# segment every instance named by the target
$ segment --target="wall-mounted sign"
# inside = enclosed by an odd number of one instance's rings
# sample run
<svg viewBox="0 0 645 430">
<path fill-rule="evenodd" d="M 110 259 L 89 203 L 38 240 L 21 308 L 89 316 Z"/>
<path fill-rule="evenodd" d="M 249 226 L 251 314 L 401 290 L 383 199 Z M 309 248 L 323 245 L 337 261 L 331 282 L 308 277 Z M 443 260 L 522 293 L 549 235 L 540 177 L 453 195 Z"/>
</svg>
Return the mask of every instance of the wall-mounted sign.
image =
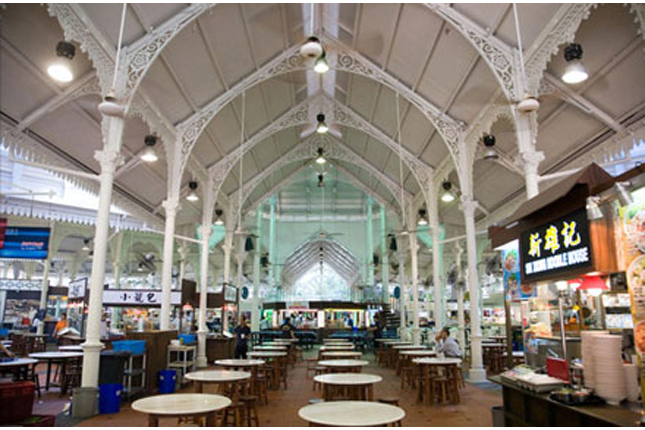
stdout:
<svg viewBox="0 0 645 430">
<path fill-rule="evenodd" d="M 520 251 L 519 246 L 519 240 L 514 240 L 499 248 L 502 254 L 503 279 L 505 295 L 508 300 L 521 300 L 535 297 L 537 290 L 534 284 L 530 283 L 522 283 L 521 279 L 519 255 Z"/>
<path fill-rule="evenodd" d="M 520 243 L 522 282 L 527 283 L 552 278 L 556 275 L 569 272 L 574 269 L 579 269 L 592 266 L 592 254 L 589 230 L 589 225 L 585 208 L 532 230 L 522 233 Z"/>
<path fill-rule="evenodd" d="M 140 290 L 105 290 L 103 294 L 103 304 L 106 306 L 130 306 L 134 305 L 149 306 L 161 306 L 162 296 L 162 291 Z M 171 305 L 181 305 L 181 292 L 171 292 Z"/>
<path fill-rule="evenodd" d="M 82 278 L 69 283 L 68 292 L 68 299 L 81 299 L 85 297 L 88 283 L 88 278 Z"/>
<path fill-rule="evenodd" d="M 42 291 L 42 280 L 13 279 L 0 279 L 0 291 L 4 290 L 11 291 Z"/>
<path fill-rule="evenodd" d="M 51 233 L 50 228 L 28 227 L 12 227 L 4 225 L 0 230 L 0 258 L 46 259 L 48 252 L 48 245 Z"/>
<path fill-rule="evenodd" d="M 224 297 L 225 301 L 230 302 L 235 302 L 237 299 L 237 288 L 233 286 L 227 285 L 226 284 L 224 291 Z"/>
</svg>

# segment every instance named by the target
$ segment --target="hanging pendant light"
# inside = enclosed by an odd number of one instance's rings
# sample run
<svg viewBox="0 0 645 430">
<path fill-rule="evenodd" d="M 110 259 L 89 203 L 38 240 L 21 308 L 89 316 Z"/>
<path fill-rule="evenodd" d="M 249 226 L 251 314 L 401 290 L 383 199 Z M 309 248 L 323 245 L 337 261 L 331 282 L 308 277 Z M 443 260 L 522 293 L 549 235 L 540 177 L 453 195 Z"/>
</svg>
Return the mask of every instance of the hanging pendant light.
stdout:
<svg viewBox="0 0 645 430">
<path fill-rule="evenodd" d="M 417 224 L 420 226 L 424 226 L 428 225 L 428 222 L 426 218 L 426 210 L 424 209 L 419 209 L 418 215 L 419 215 Z"/>
<path fill-rule="evenodd" d="M 609 288 L 604 280 L 600 276 L 596 275 L 592 275 L 590 276 L 585 276 L 582 278 L 582 282 L 578 289 L 584 291 L 588 294 L 594 297 L 600 296 L 604 291 L 608 291 Z"/>
<path fill-rule="evenodd" d="M 195 202 L 199 200 L 199 197 L 197 193 L 196 194 L 196 190 L 198 187 L 198 183 L 195 181 L 190 181 L 189 184 L 189 193 L 186 197 L 187 201 Z"/>
<path fill-rule="evenodd" d="M 567 62 L 562 78 L 563 81 L 568 84 L 577 84 L 583 82 L 588 78 L 588 74 L 584 66 L 581 61 L 583 54 L 582 48 L 580 44 L 572 43 L 567 46 L 564 51 L 564 57 Z"/>
<path fill-rule="evenodd" d="M 451 182 L 449 181 L 444 181 L 442 184 L 444 191 L 441 197 L 442 202 L 448 203 L 452 202 L 455 200 L 455 196 L 451 190 L 452 186 Z"/>
<path fill-rule="evenodd" d="M 486 149 L 484 153 L 484 160 L 495 160 L 499 158 L 497 151 L 493 148 L 495 147 L 496 139 L 494 135 L 485 134 L 483 137 L 483 142 Z"/>
<path fill-rule="evenodd" d="M 323 53 L 323 48 L 321 43 L 319 39 L 315 36 L 310 36 L 306 41 L 300 48 L 300 54 L 304 57 L 312 60 L 320 58 Z"/>
<path fill-rule="evenodd" d="M 394 236 L 391 236 L 390 244 L 389 248 L 390 250 L 395 252 L 398 251 L 398 247 L 396 239 Z"/>
<path fill-rule="evenodd" d="M 142 153 L 140 157 L 143 162 L 152 163 L 157 161 L 158 157 L 154 149 L 155 143 L 156 145 L 157 140 L 156 136 L 152 135 L 148 135 L 144 137 L 144 141 L 146 148 Z"/>
<path fill-rule="evenodd" d="M 75 49 L 74 45 L 66 41 L 62 41 L 57 44 L 56 49 L 57 61 L 49 66 L 47 70 L 48 74 L 55 80 L 61 82 L 70 82 L 75 78 L 71 68 L 71 62 L 75 55 Z"/>
<path fill-rule="evenodd" d="M 322 54 L 320 56 L 316 61 L 314 67 L 314 71 L 319 74 L 323 74 L 327 72 L 329 69 L 329 65 L 326 59 L 326 52 L 323 50 Z"/>
<path fill-rule="evenodd" d="M 321 113 L 319 113 L 316 118 L 317 120 L 317 125 L 316 129 L 317 133 L 322 134 L 323 134 L 327 133 L 329 129 L 325 121 L 325 115 Z"/>
<path fill-rule="evenodd" d="M 253 238 L 249 236 L 247 236 L 245 242 L 245 252 L 249 252 L 254 250 L 254 247 Z"/>
<path fill-rule="evenodd" d="M 326 160 L 324 156 L 324 152 L 323 148 L 318 148 L 318 156 L 316 159 L 316 163 L 319 164 L 325 164 L 326 162 Z"/>
<path fill-rule="evenodd" d="M 91 250 L 90 246 L 90 239 L 86 239 L 88 238 L 84 239 L 83 240 L 83 245 L 82 250 L 87 252 Z"/>
<path fill-rule="evenodd" d="M 220 209 L 216 209 L 215 212 L 216 217 L 215 224 L 217 226 L 219 226 L 224 225 L 223 218 L 222 220 L 223 211 Z"/>
</svg>

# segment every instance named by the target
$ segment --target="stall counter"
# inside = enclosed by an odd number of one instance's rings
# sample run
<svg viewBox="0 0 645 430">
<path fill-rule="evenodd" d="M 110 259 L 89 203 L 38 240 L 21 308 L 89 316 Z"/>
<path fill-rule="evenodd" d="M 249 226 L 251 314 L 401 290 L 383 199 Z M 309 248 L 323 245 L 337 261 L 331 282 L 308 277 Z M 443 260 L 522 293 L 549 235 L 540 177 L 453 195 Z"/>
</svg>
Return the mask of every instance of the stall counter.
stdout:
<svg viewBox="0 0 645 430">
<path fill-rule="evenodd" d="M 490 376 L 489 380 L 503 386 L 504 416 L 506 426 L 564 426 L 568 427 L 597 426 L 639 426 L 641 417 L 637 411 L 625 406 L 612 406 L 607 404 L 579 406 L 569 406 L 551 399 L 548 393 L 540 394 L 521 388 L 512 382 L 508 382 L 497 376 Z"/>
</svg>

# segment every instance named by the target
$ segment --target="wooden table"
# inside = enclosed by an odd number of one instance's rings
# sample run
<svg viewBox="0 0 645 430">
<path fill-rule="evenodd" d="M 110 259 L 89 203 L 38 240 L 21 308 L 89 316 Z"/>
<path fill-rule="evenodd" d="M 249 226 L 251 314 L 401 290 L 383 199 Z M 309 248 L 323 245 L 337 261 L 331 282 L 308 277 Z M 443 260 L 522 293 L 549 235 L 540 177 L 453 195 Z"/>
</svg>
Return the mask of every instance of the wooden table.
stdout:
<svg viewBox="0 0 645 430">
<path fill-rule="evenodd" d="M 288 348 L 287 346 L 275 346 L 273 345 L 269 346 L 263 345 L 259 345 L 261 346 L 256 346 L 252 349 L 255 351 L 274 351 L 285 352 L 289 349 Z"/>
<path fill-rule="evenodd" d="M 335 372 L 350 372 L 359 373 L 362 371 L 362 367 L 366 366 L 370 363 L 366 360 L 344 359 L 339 359 L 337 360 L 324 360 L 317 362 L 318 366 L 325 367 L 331 369 Z"/>
<path fill-rule="evenodd" d="M 215 385 L 218 393 L 231 399 L 234 404 L 237 403 L 239 396 L 245 394 L 241 381 L 250 381 L 252 374 L 244 371 L 218 370 L 206 370 L 204 371 L 190 372 L 185 375 L 186 379 L 195 382 L 197 393 L 203 393 L 204 389 L 204 385 Z"/>
<path fill-rule="evenodd" d="M 270 364 L 272 370 L 271 375 L 271 384 L 273 389 L 279 389 L 281 377 L 281 373 L 287 371 L 286 361 L 288 358 L 287 352 L 267 351 L 255 351 L 247 354 L 250 359 L 266 359 Z"/>
<path fill-rule="evenodd" d="M 320 351 L 350 351 L 355 349 L 355 346 L 351 344 L 343 345 L 333 345 L 327 344 L 324 346 L 320 346 Z"/>
<path fill-rule="evenodd" d="M 58 349 L 59 351 L 64 352 L 83 352 L 83 350 L 81 345 L 67 345 L 63 346 L 59 346 Z"/>
<path fill-rule="evenodd" d="M 432 375 L 429 367 L 436 366 L 443 368 L 446 372 L 450 372 L 454 383 L 452 389 L 455 390 L 454 403 L 459 402 L 459 396 L 457 378 L 458 366 L 462 364 L 462 360 L 458 358 L 433 358 L 425 357 L 411 360 L 416 364 L 422 366 L 421 376 L 423 383 L 418 385 L 418 401 L 425 399 L 426 403 L 432 403 L 431 383 Z"/>
<path fill-rule="evenodd" d="M 399 407 L 383 403 L 359 401 L 339 401 L 337 402 L 324 402 L 306 406 L 300 409 L 298 413 L 300 418 L 306 421 L 312 425 L 336 427 L 354 427 L 385 426 L 398 423 L 405 417 L 405 411 Z"/>
<path fill-rule="evenodd" d="M 182 394 L 167 394 L 148 397 L 135 401 L 131 406 L 133 410 L 149 415 L 148 422 L 149 427 L 159 427 L 159 418 L 181 418 L 188 417 L 198 420 L 203 417 L 206 419 L 206 427 L 212 427 L 216 425 L 216 418 L 215 413 L 227 407 L 232 403 L 230 399 L 221 395 L 209 394 L 186 393 Z"/>
<path fill-rule="evenodd" d="M 58 352 L 45 352 L 35 353 L 29 354 L 30 358 L 36 359 L 39 361 L 47 361 L 47 368 L 46 385 L 45 387 L 46 391 L 49 390 L 50 385 L 51 369 L 53 363 L 65 365 L 68 360 L 73 359 L 84 357 L 82 352 L 64 352 L 60 351 Z M 62 375 L 65 369 L 61 373 Z"/>
<path fill-rule="evenodd" d="M 29 380 L 29 366 L 32 366 L 38 363 L 38 360 L 30 358 L 17 358 L 10 361 L 0 362 L 0 373 L 4 373 L 5 371 L 9 371 L 13 372 L 15 380 L 22 380 L 24 381 Z"/>
<path fill-rule="evenodd" d="M 349 358 L 360 359 L 362 355 L 362 352 L 346 351 L 321 351 L 320 354 L 321 359 L 336 358 Z"/>
<path fill-rule="evenodd" d="M 411 350 L 399 350 L 398 354 L 397 375 L 399 375 L 404 368 L 410 364 L 410 360 L 414 358 L 427 357 L 435 357 L 437 353 L 433 350 L 427 349 L 415 349 Z"/>
<path fill-rule="evenodd" d="M 332 401 L 337 394 L 344 396 L 348 396 L 350 400 L 357 400 L 374 401 L 374 384 L 382 381 L 381 376 L 369 374 L 357 373 L 333 373 L 314 376 L 315 381 L 323 384 L 323 399 L 326 401 Z"/>
</svg>

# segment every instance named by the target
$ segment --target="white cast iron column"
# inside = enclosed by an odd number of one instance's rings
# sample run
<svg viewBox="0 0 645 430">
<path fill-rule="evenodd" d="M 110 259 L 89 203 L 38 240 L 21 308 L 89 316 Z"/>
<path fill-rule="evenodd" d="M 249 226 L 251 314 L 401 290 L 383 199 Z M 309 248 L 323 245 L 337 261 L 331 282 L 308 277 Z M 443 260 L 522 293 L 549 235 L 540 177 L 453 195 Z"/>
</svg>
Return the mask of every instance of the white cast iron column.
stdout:
<svg viewBox="0 0 645 430">
<path fill-rule="evenodd" d="M 387 240 L 386 225 L 386 215 L 384 206 L 380 204 L 380 219 L 381 241 L 381 281 L 383 290 L 382 293 L 382 300 L 384 304 L 389 303 L 389 256 Z"/>
<path fill-rule="evenodd" d="M 164 237 L 162 273 L 162 298 L 160 316 L 160 326 L 161 330 L 170 330 L 171 297 L 172 285 L 172 270 L 174 251 L 174 239 L 176 214 L 180 207 L 178 194 L 172 193 L 176 195 L 169 196 L 163 203 L 166 215 Z"/>
<path fill-rule="evenodd" d="M 49 238 L 47 258 L 44 262 L 43 277 L 41 288 L 41 295 L 39 305 L 39 310 L 43 310 L 43 314 L 37 328 L 37 334 L 42 335 L 44 332 L 47 304 L 50 271 L 53 248 L 54 234 L 55 232 L 54 225 L 52 224 Z"/>
<path fill-rule="evenodd" d="M 460 242 L 456 241 L 455 258 L 458 270 L 458 281 L 456 286 L 457 290 L 457 308 L 458 330 L 458 338 L 460 346 L 464 349 L 466 348 L 465 335 L 465 324 L 464 301 L 465 292 L 463 286 L 459 282 L 462 278 L 462 264 L 461 264 L 463 249 Z"/>
<path fill-rule="evenodd" d="M 418 280 L 418 246 L 416 234 L 413 228 L 410 234 L 410 238 L 411 268 L 411 283 L 413 295 L 413 317 L 412 340 L 414 345 L 420 345 L 421 339 L 419 325 L 419 303 Z"/>
<path fill-rule="evenodd" d="M 208 286 L 209 261 L 210 239 L 212 232 L 212 222 L 214 207 L 214 185 L 212 175 L 209 175 L 205 188 L 203 199 L 202 225 L 200 227 L 201 242 L 200 263 L 200 286 L 198 328 L 198 347 L 196 363 L 198 367 L 202 368 L 208 366 L 206 351 L 206 338 L 207 334 L 206 317 Z"/>
<path fill-rule="evenodd" d="M 95 153 L 95 158 L 101 165 L 99 199 L 99 204 L 96 221 L 90 287 L 89 307 L 87 319 L 86 340 L 82 345 L 84 353 L 83 359 L 82 382 L 83 387 L 98 387 L 100 353 L 103 345 L 100 341 L 100 332 L 107 246 L 109 227 L 110 206 L 112 202 L 113 183 L 115 170 L 122 162 L 119 152 L 121 147 L 124 123 L 124 118 L 104 115 L 103 122 L 105 132 L 104 137 L 104 149 Z"/>
<path fill-rule="evenodd" d="M 269 268 L 269 286 L 271 293 L 275 286 L 276 270 L 275 264 L 277 261 L 275 257 L 276 227 L 276 198 L 275 194 L 270 197 L 270 213 L 269 236 L 269 259 L 270 263 Z"/>
<path fill-rule="evenodd" d="M 262 216 L 261 205 L 257 210 L 257 218 L 256 225 L 257 235 L 253 259 L 253 280 L 254 286 L 253 293 L 251 323 L 251 328 L 252 332 L 256 332 L 260 330 L 260 297 L 259 297 L 261 270 L 260 260 L 261 256 L 261 239 L 262 235 L 261 231 L 262 221 Z"/>
<path fill-rule="evenodd" d="M 483 382 L 486 378 L 486 373 L 483 365 L 481 339 L 478 274 L 477 267 L 477 249 L 475 223 L 474 216 L 477 203 L 467 196 L 462 196 L 462 208 L 465 219 L 468 269 L 468 275 L 467 282 L 469 290 L 469 296 L 471 333 L 470 337 L 471 347 L 471 368 L 469 372 L 469 380 L 472 382 Z"/>
<path fill-rule="evenodd" d="M 525 175 L 525 182 L 527 193 L 527 199 L 531 199 L 539 194 L 539 176 L 538 172 L 539 164 L 544 160 L 544 156 L 542 152 L 536 150 L 537 122 L 537 112 L 527 113 L 522 113 L 515 110 L 516 126 L 516 131 L 518 142 L 519 151 L 523 162 Z"/>
<path fill-rule="evenodd" d="M 366 222 L 367 230 L 366 234 L 367 254 L 366 258 L 367 278 L 367 284 L 372 288 L 374 288 L 375 281 L 374 276 L 374 269 L 373 254 L 374 250 L 373 235 L 373 201 L 371 196 L 367 196 L 367 224 Z"/>
<path fill-rule="evenodd" d="M 399 269 L 400 299 L 399 297 L 400 313 L 400 331 L 399 335 L 402 340 L 407 340 L 408 338 L 407 328 L 406 307 L 407 296 L 408 294 L 406 286 L 405 265 L 406 258 L 405 245 L 402 243 L 401 236 L 397 237 L 398 247 Z"/>
<path fill-rule="evenodd" d="M 434 311 L 433 309 L 435 324 L 435 333 L 438 333 L 443 326 L 443 316 L 441 276 L 441 270 L 442 248 L 439 243 L 440 240 L 439 227 L 438 223 L 432 226 L 432 246 L 433 268 L 433 279 L 434 301 Z"/>
</svg>

